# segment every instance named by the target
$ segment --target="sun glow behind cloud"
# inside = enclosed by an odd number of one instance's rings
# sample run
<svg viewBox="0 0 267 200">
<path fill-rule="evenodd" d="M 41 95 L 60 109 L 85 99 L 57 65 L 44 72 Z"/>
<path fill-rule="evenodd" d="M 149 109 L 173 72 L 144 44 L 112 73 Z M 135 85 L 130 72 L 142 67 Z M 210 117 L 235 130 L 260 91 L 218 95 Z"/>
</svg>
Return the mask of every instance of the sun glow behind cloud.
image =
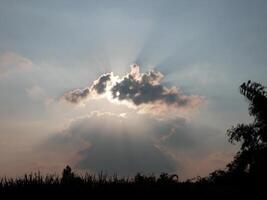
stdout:
<svg viewBox="0 0 267 200">
<path fill-rule="evenodd" d="M 57 97 L 53 97 L 47 88 L 42 85 L 39 78 L 33 77 L 35 84 L 31 83 L 25 88 L 19 85 L 32 109 L 34 104 L 39 105 L 38 109 L 44 108 L 41 112 L 41 119 L 35 119 L 36 115 L 28 116 L 29 127 L 25 127 L 25 120 L 13 122 L 17 127 L 19 123 L 23 124 L 25 134 L 18 141 L 14 135 L 7 138 L 9 147 L 14 146 L 21 146 L 22 151 L 14 148 L 10 157 L 3 159 L 3 163 L 11 162 L 16 163 L 16 156 L 24 157 L 18 172 L 15 166 L 5 168 L 3 173 L 21 173 L 39 170 L 50 172 L 54 170 L 61 170 L 65 164 L 70 164 L 78 170 L 83 169 L 96 172 L 100 170 L 107 169 L 109 173 L 119 172 L 126 175 L 132 175 L 139 171 L 148 172 L 158 172 L 162 171 L 173 172 L 182 172 L 184 177 L 190 177 L 194 169 L 195 162 L 191 152 L 205 151 L 213 145 L 199 145 L 194 141 L 196 137 L 205 136 L 206 130 L 201 131 L 196 134 L 192 134 L 190 128 L 191 124 L 188 115 L 194 116 L 194 111 L 201 107 L 205 98 L 201 96 L 188 94 L 174 86 L 164 85 L 164 75 L 158 71 L 152 70 L 142 73 L 139 66 L 133 65 L 130 71 L 123 76 L 119 76 L 112 72 L 103 74 L 90 85 L 81 89 L 76 89 L 66 93 L 57 101 Z M 27 79 L 28 75 L 35 74 L 42 78 L 44 74 L 54 74 L 55 68 L 44 68 L 33 63 L 31 69 L 26 71 L 22 75 L 22 80 Z M 55 75 L 51 77 L 57 84 L 60 79 L 64 87 L 65 77 Z M 116 148 L 116 157 L 111 161 L 109 153 Z M 71 80 L 74 76 L 69 76 L 67 87 L 71 87 Z M 203 161 L 204 165 L 215 166 L 209 161 Z M 62 69 L 59 74 L 63 75 L 68 71 Z M 191 165 L 191 171 L 186 170 L 188 166 L 183 164 Z M 217 146 L 216 152 L 221 150 Z M 169 141 L 175 141 L 174 145 Z M 200 160 L 205 159 L 206 154 Z M 16 130 L 17 133 L 23 130 Z M 61 94 L 57 91 L 56 95 Z"/>
<path fill-rule="evenodd" d="M 138 168 L 130 168 L 135 162 L 144 168 L 158 171 L 160 165 L 163 171 L 174 170 L 181 176 L 189 178 L 196 175 L 206 175 L 214 169 L 223 168 L 232 157 L 227 153 L 236 149 L 226 142 L 225 130 L 235 123 L 249 122 L 246 103 L 238 96 L 237 88 L 240 83 L 249 79 L 261 81 L 266 85 L 266 28 L 265 24 L 266 4 L 259 3 L 197 1 L 193 4 L 183 1 L 145 1 L 139 4 L 133 1 L 122 1 L 98 3 L 89 1 L 83 4 L 55 2 L 35 3 L 12 3 L 1 1 L 0 11 L 1 19 L 0 76 L 0 136 L 1 174 L 10 175 L 12 170 L 17 175 L 32 171 L 53 172 L 54 168 L 62 169 L 66 164 L 72 164 L 77 169 L 98 170 L 109 167 L 119 173 L 120 169 L 134 174 Z M 110 161 L 114 148 L 118 154 L 115 162 Z M 136 62 L 143 68 L 135 67 L 129 71 L 129 65 Z M 147 162 L 141 162 L 146 154 L 145 160 L 150 161 L 156 166 L 152 166 Z M 65 102 L 67 94 L 74 103 Z"/>
<path fill-rule="evenodd" d="M 187 111 L 189 113 L 204 102 L 204 97 L 197 95 L 186 95 L 180 90 L 175 87 L 166 87 L 161 83 L 164 77 L 164 75 L 155 70 L 151 70 L 145 73 L 141 73 L 139 65 L 133 64 L 130 71 L 131 72 L 122 77 L 116 76 L 112 72 L 101 75 L 98 79 L 94 81 L 92 85 L 82 89 L 76 89 L 66 93 L 63 95 L 62 99 L 68 102 L 75 104 L 83 103 L 93 99 L 107 98 L 112 103 L 125 105 L 136 110 L 140 113 L 149 113 L 157 115 L 163 115 L 173 113 L 180 116 L 185 115 Z"/>
</svg>

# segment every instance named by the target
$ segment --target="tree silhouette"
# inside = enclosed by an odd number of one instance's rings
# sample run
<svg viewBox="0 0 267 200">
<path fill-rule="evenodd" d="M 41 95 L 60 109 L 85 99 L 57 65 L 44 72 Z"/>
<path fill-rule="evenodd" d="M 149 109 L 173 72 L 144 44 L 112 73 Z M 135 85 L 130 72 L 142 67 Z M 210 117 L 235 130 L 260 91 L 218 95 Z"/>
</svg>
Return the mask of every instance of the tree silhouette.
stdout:
<svg viewBox="0 0 267 200">
<path fill-rule="evenodd" d="M 267 99 L 267 95 L 266 88 L 259 83 L 248 81 L 247 83 L 243 83 L 240 87 L 240 92 L 246 99 L 249 103 L 249 114 L 254 117 L 254 121 L 249 124 L 239 124 L 233 127 L 227 131 L 229 138 L 229 142 L 234 143 L 241 142 L 241 149 L 236 155 L 233 161 L 227 166 L 230 173 L 236 174 L 249 175 L 250 177 L 259 178 L 259 176 L 266 176 L 267 162 Z"/>
<path fill-rule="evenodd" d="M 81 181 L 80 177 L 76 176 L 72 171 L 71 167 L 67 165 L 63 170 L 62 175 L 61 183 L 64 184 L 68 184 L 79 183 Z"/>
</svg>

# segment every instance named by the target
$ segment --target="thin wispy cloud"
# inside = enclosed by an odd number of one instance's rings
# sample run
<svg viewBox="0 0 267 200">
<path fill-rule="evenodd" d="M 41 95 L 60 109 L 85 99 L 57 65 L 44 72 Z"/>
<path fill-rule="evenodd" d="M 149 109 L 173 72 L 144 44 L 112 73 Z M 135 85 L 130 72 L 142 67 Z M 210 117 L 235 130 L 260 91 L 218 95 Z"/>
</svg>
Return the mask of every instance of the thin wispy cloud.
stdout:
<svg viewBox="0 0 267 200">
<path fill-rule="evenodd" d="M 20 55 L 13 52 L 5 52 L 1 54 L 0 55 L 0 76 L 8 73 L 12 71 L 19 70 L 26 70 L 31 68 L 33 64 L 30 60 Z"/>
</svg>

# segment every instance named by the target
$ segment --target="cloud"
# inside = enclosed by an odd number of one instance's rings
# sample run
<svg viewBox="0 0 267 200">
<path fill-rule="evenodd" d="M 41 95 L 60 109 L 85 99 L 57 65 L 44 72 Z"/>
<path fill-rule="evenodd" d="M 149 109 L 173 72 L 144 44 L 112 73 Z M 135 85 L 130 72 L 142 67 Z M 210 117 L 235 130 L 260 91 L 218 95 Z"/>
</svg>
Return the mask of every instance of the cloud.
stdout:
<svg viewBox="0 0 267 200">
<path fill-rule="evenodd" d="M 177 168 L 177 164 L 166 154 L 157 147 L 155 140 L 157 137 L 154 130 L 156 127 L 149 128 L 144 132 L 143 127 L 137 126 L 139 120 L 137 116 L 125 116 L 125 114 L 118 115 L 118 114 L 94 112 L 87 116 L 73 120 L 69 126 L 65 130 L 46 141 L 42 151 L 51 151 L 55 154 L 74 155 L 75 159 L 71 156 L 69 162 L 73 164 L 77 169 L 86 169 L 95 172 L 103 171 L 111 174 L 116 173 L 127 176 L 136 174 L 138 172 L 148 173 L 175 172 Z M 158 136 L 169 130 L 168 126 L 158 126 L 157 131 Z M 156 121 L 149 119 L 151 123 L 157 125 Z"/>
<path fill-rule="evenodd" d="M 77 103 L 81 101 L 81 100 L 86 98 L 89 94 L 89 88 L 86 88 L 82 89 L 76 89 L 72 91 L 65 94 L 64 95 L 65 100 L 66 100 L 72 103 Z"/>
<path fill-rule="evenodd" d="M 28 88 L 27 87 L 26 91 L 29 97 L 33 99 L 41 99 L 46 96 L 45 91 L 43 90 L 44 89 L 36 85 L 32 86 L 34 87 Z"/>
<path fill-rule="evenodd" d="M 111 79 L 111 74 L 105 74 L 101 76 L 100 77 L 100 78 L 93 83 L 92 90 L 96 91 L 97 94 L 104 94 L 102 93 L 106 92 L 107 85 L 108 83 Z"/>
<path fill-rule="evenodd" d="M 145 73 L 141 73 L 139 65 L 132 65 L 130 73 L 127 74 L 121 78 L 114 76 L 112 72 L 101 76 L 89 87 L 82 89 L 76 89 L 72 91 L 68 92 L 64 94 L 63 99 L 69 102 L 74 103 L 78 103 L 84 100 L 92 98 L 106 97 L 108 99 L 112 102 L 120 103 L 125 104 L 131 107 L 137 108 L 140 112 L 161 113 L 171 110 L 178 110 L 193 109 L 197 107 L 204 101 L 203 97 L 196 95 L 186 95 L 180 90 L 175 87 L 166 87 L 161 83 L 164 77 L 163 74 L 155 70 L 151 70 Z"/>
<path fill-rule="evenodd" d="M 21 55 L 11 52 L 5 52 L 1 54 L 0 55 L 0 75 L 6 74 L 12 71 L 20 69 L 24 70 L 27 69 L 31 68 L 33 64 L 30 60 L 26 58 L 21 56 Z"/>
<path fill-rule="evenodd" d="M 138 66 L 134 65 L 131 70 L 130 74 L 126 76 L 119 82 L 117 82 L 111 90 L 114 99 L 122 100 L 126 100 L 131 102 L 138 106 L 138 105 L 145 104 L 153 103 L 158 101 L 167 104 L 167 105 L 172 104 L 178 104 L 183 107 L 187 102 L 178 92 L 175 88 L 169 89 L 160 84 L 160 82 L 163 78 L 163 76 L 160 72 L 154 71 L 149 72 L 144 74 L 140 74 Z"/>
<path fill-rule="evenodd" d="M 54 101 L 54 99 L 46 94 L 45 90 L 39 86 L 37 85 L 35 85 L 29 88 L 26 88 L 26 92 L 28 96 L 31 100 L 45 102 L 43 103 L 47 106 L 51 105 Z"/>
<path fill-rule="evenodd" d="M 164 172 L 173 173 L 177 173 L 183 178 L 189 178 L 199 175 L 206 175 L 213 170 L 220 168 L 224 168 L 228 161 L 232 158 L 228 151 L 225 150 L 224 137 L 219 137 L 218 130 L 207 127 L 195 126 L 180 118 L 164 120 L 150 115 L 139 115 L 135 113 L 127 114 L 121 114 L 93 112 L 90 115 L 74 119 L 71 122 L 63 131 L 56 134 L 44 143 L 41 151 L 57 157 L 64 157 L 67 162 L 73 165 L 76 169 L 85 170 L 96 172 L 104 171 L 110 174 L 117 173 L 123 176 L 135 175 L 137 172 L 150 173 L 159 173 Z"/>
</svg>

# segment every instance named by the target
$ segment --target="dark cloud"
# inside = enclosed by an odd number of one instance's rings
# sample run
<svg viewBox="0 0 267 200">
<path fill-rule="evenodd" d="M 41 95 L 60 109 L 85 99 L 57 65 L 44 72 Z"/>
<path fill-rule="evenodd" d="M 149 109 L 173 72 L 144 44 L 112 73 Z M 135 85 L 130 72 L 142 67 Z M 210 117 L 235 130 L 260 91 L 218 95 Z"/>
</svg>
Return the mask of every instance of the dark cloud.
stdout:
<svg viewBox="0 0 267 200">
<path fill-rule="evenodd" d="M 182 123 L 178 123 L 180 124 L 174 128 L 176 129 L 170 134 L 162 140 L 161 144 L 166 146 L 177 151 L 187 151 L 194 152 L 195 155 L 200 156 L 201 153 L 203 153 L 203 150 L 208 151 L 212 151 L 210 152 L 216 151 L 216 149 L 224 148 L 227 144 L 226 145 L 227 141 L 225 134 L 217 129 L 202 125 L 197 125 L 197 126 L 191 123 L 186 122 Z M 221 141 L 221 143 L 220 144 L 216 141 Z"/>
<path fill-rule="evenodd" d="M 69 102 L 73 103 L 77 103 L 81 101 L 81 100 L 86 98 L 89 94 L 89 88 L 84 88 L 86 89 L 76 89 L 67 93 L 64 94 L 63 98 Z"/>
<path fill-rule="evenodd" d="M 92 90 L 95 90 L 98 94 L 102 94 L 106 91 L 107 83 L 107 82 L 111 80 L 111 74 L 105 74 L 101 76 L 100 77 L 97 81 L 96 80 L 92 86 Z"/>
<path fill-rule="evenodd" d="M 82 157 L 81 161 L 77 163 L 77 167 L 84 169 L 90 169 L 96 172 L 102 170 L 109 173 L 109 174 L 118 173 L 121 175 L 133 175 L 138 172 L 147 173 L 159 173 L 164 172 L 175 172 L 176 168 L 176 164 L 167 156 L 157 148 L 156 148 L 152 142 L 148 140 L 142 141 L 134 140 L 128 137 L 122 138 L 117 138 L 107 137 L 105 141 L 99 141 L 92 146 L 92 147 L 79 152 Z"/>
<path fill-rule="evenodd" d="M 188 178 L 195 172 L 194 176 L 203 173 L 208 171 L 199 171 L 199 165 L 208 167 L 208 169 L 217 169 L 214 167 L 224 167 L 226 163 L 223 157 L 220 164 L 214 164 L 216 157 L 212 156 L 214 152 L 224 155 L 223 150 L 227 145 L 223 142 L 217 141 L 224 141 L 224 134 L 218 133 L 218 130 L 207 127 L 199 126 L 195 127 L 183 119 L 164 120 L 156 118 L 150 115 L 127 114 L 126 116 L 108 113 L 96 113 L 89 116 L 77 119 L 72 122 L 69 127 L 62 132 L 55 135 L 45 142 L 42 151 L 51 151 L 50 154 L 54 155 L 58 154 L 64 157 L 70 155 L 70 163 L 78 169 L 84 169 L 96 172 L 104 171 L 110 174 L 117 173 L 120 175 L 133 175 L 138 172 L 149 173 L 159 173 L 163 172 L 176 173 L 180 174 Z"/>
<path fill-rule="evenodd" d="M 130 72 L 122 78 L 115 77 L 112 73 L 105 74 L 95 81 L 93 83 L 90 89 L 86 88 L 81 90 L 79 89 L 69 92 L 64 95 L 64 99 L 68 101 L 73 103 L 77 103 L 92 93 L 91 97 L 99 96 L 100 95 L 106 94 L 114 99 L 125 102 L 125 101 L 130 103 L 137 107 L 142 106 L 142 107 L 147 106 L 153 107 L 153 109 L 158 108 L 156 109 L 160 111 L 169 107 L 180 109 L 178 108 L 187 108 L 191 109 L 203 102 L 203 97 L 194 95 L 185 95 L 179 90 L 175 87 L 168 88 L 161 83 L 164 76 L 159 72 L 154 70 L 144 73 L 140 73 L 139 65 L 133 65 Z M 146 109 L 147 111 L 150 109 Z"/>
<path fill-rule="evenodd" d="M 117 173 L 121 175 L 133 175 L 139 172 L 148 173 L 175 172 L 178 166 L 172 158 L 160 150 L 155 143 L 155 139 L 160 137 L 170 131 L 170 127 L 164 126 L 158 126 L 145 133 L 144 128 L 137 125 L 140 122 L 131 122 L 131 120 L 137 120 L 137 118 L 125 118 L 110 113 L 102 114 L 95 113 L 90 116 L 76 120 L 63 132 L 52 137 L 44 144 L 43 148 L 47 151 L 51 151 L 55 154 L 73 155 L 73 152 L 76 152 L 76 157 L 81 158 L 74 163 L 75 167 L 79 169 L 85 169 L 97 172 L 103 171 L 110 174 Z M 153 124 L 158 124 L 157 122 L 151 119 L 147 119 Z M 158 129 L 156 134 L 154 129 Z"/>
<path fill-rule="evenodd" d="M 76 104 L 74 103 L 78 103 L 89 96 L 90 92 L 95 91 L 98 95 L 103 94 L 106 90 L 108 80 L 109 82 L 110 80 L 111 74 L 105 74 L 101 76 L 96 80 L 91 87 L 91 88 L 77 89 L 71 91 L 66 93 L 63 95 L 63 99 L 67 101 Z"/>
<path fill-rule="evenodd" d="M 181 94 L 179 94 L 177 90 L 172 90 L 167 88 L 160 84 L 161 79 L 162 81 L 163 75 L 156 71 L 151 71 L 147 73 L 143 74 L 139 74 L 139 67 L 135 65 L 132 69 L 131 73 L 125 77 L 124 77 L 122 81 L 116 83 L 114 87 L 111 88 L 112 92 L 113 98 L 116 98 L 120 100 L 127 100 L 132 102 L 136 105 L 152 103 L 158 101 L 159 101 L 165 104 L 176 104 L 180 106 L 186 105 L 191 99 L 184 99 Z M 138 68 L 138 70 L 134 69 L 134 68 Z M 132 72 L 135 71 L 135 73 Z"/>
</svg>

